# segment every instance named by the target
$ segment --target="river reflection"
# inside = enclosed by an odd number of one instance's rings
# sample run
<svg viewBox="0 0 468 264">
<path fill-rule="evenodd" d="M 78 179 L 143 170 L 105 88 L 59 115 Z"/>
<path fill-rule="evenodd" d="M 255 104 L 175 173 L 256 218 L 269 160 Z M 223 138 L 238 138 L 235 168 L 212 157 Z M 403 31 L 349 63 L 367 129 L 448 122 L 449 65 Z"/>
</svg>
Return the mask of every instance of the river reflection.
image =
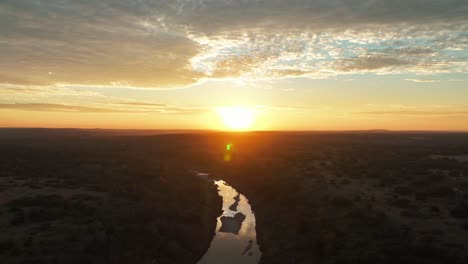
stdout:
<svg viewBox="0 0 468 264">
<path fill-rule="evenodd" d="M 232 263 L 258 263 L 261 254 L 256 241 L 255 218 L 247 199 L 244 195 L 240 194 L 225 182 L 220 180 L 214 182 L 218 187 L 218 191 L 223 200 L 223 213 L 217 219 L 216 233 L 207 252 L 198 263 L 202 264 L 221 263 L 227 264 Z M 238 201 L 236 209 L 236 200 Z"/>
</svg>

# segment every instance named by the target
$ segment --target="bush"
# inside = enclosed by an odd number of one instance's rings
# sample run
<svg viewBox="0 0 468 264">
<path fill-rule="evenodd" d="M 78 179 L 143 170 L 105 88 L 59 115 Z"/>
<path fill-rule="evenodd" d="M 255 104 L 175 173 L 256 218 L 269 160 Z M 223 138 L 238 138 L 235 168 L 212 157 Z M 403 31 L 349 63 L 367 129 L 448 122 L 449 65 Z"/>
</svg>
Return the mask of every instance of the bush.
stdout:
<svg viewBox="0 0 468 264">
<path fill-rule="evenodd" d="M 346 207 L 351 207 L 353 204 L 353 202 L 349 199 L 345 197 L 341 196 L 337 196 L 333 198 L 332 203 L 334 206 L 343 208 Z"/>
<path fill-rule="evenodd" d="M 468 202 L 460 202 L 451 212 L 452 216 L 456 217 L 457 218 L 467 218 L 468 216 Z"/>
<path fill-rule="evenodd" d="M 408 199 L 404 198 L 399 198 L 401 199 L 396 199 L 391 202 L 390 201 L 390 205 L 400 208 L 404 208 L 404 209 L 408 208 L 411 203 L 412 202 Z"/>
<path fill-rule="evenodd" d="M 394 188 L 394 192 L 398 194 L 406 196 L 411 194 L 412 193 L 411 189 L 405 186 L 398 186 Z"/>
</svg>

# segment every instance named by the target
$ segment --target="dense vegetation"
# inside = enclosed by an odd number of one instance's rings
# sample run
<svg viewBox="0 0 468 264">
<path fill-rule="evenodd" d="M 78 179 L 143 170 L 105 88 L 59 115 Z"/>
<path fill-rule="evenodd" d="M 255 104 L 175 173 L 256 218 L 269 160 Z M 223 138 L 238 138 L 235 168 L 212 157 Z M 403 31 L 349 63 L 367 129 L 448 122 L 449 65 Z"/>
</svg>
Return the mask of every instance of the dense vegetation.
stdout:
<svg viewBox="0 0 468 264">
<path fill-rule="evenodd" d="M 222 202 L 214 186 L 193 176 L 181 167 L 179 162 L 173 162 L 156 148 L 154 153 L 139 152 L 140 146 L 119 138 L 88 136 L 64 133 L 59 135 L 27 136 L 4 135 L 1 139 L 0 184 L 0 258 L 3 263 L 193 263 L 203 255 L 212 238 Z"/>
<path fill-rule="evenodd" d="M 249 197 L 256 213 L 258 234 L 264 263 L 465 263 L 467 258 L 468 236 L 468 162 L 460 162 L 447 158 L 433 159 L 432 154 L 455 155 L 468 155 L 468 134 L 317 134 L 289 136 L 276 135 L 236 138 L 237 152 L 231 162 L 219 167 L 219 173 Z"/>
<path fill-rule="evenodd" d="M 213 186 L 187 174 L 191 170 L 209 172 L 233 185 L 248 197 L 256 214 L 258 239 L 264 263 L 465 263 L 468 258 L 468 162 L 458 161 L 450 156 L 468 155 L 468 134 L 450 133 L 252 133 L 236 134 L 216 133 L 150 136 L 95 133 L 91 131 L 55 131 L 53 135 L 37 131 L 33 133 L 3 133 L 1 137 L 2 157 L 0 164 L 2 197 L 0 210 L 1 228 L 0 257 L 16 264 L 27 260 L 59 261 L 68 258 L 79 262 L 117 262 L 194 263 L 207 248 L 214 231 L 215 220 L 221 205 Z M 228 143 L 233 143 L 231 151 L 225 150 Z"/>
</svg>

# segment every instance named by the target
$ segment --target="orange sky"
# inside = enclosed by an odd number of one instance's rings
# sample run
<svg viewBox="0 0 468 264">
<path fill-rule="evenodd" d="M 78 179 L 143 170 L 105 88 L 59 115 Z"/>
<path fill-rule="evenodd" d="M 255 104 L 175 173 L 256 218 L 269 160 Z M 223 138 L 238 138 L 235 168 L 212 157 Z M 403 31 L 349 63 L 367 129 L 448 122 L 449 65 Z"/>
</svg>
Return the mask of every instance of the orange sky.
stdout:
<svg viewBox="0 0 468 264">
<path fill-rule="evenodd" d="M 49 127 L 167 129 L 231 129 L 250 118 L 253 122 L 243 129 L 260 130 L 354 130 L 377 129 L 408 130 L 468 130 L 468 66 L 467 15 L 468 5 L 466 1 L 422 1 L 411 0 L 396 4 L 387 0 L 271 1 L 169 1 L 153 0 L 140 2 L 103 0 L 99 2 L 6 0 L 0 3 L 0 127 Z M 253 115 L 220 117 L 219 108 L 242 107 Z"/>
</svg>

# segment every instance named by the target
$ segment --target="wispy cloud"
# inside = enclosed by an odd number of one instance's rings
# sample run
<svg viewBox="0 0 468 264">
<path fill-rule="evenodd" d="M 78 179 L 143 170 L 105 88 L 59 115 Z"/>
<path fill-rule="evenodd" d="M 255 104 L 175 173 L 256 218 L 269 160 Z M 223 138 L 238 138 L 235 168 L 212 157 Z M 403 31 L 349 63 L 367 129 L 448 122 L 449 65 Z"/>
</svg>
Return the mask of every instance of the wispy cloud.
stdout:
<svg viewBox="0 0 468 264">
<path fill-rule="evenodd" d="M 211 111 L 211 109 L 204 107 L 188 107 L 157 104 L 140 104 L 116 102 L 117 103 L 112 103 L 98 107 L 65 104 L 47 103 L 0 103 L 0 109 L 13 110 L 33 111 L 52 112 L 99 113 L 149 113 L 172 114 L 197 114 Z M 116 105 L 129 105 L 133 107 L 116 107 Z"/>
<path fill-rule="evenodd" d="M 404 80 L 418 83 L 436 83 L 440 82 L 440 80 L 432 79 L 406 79 Z"/>
<path fill-rule="evenodd" d="M 0 109 L 17 110 L 37 111 L 54 112 L 85 112 L 100 113 L 123 112 L 114 109 L 110 109 L 90 107 L 81 106 L 73 105 L 58 104 L 44 103 L 14 103 L 10 104 L 0 104 Z"/>
<path fill-rule="evenodd" d="M 283 91 L 287 92 L 291 92 L 297 90 L 294 88 L 284 88 Z"/>
<path fill-rule="evenodd" d="M 406 115 L 425 116 L 451 116 L 468 115 L 468 110 L 466 111 L 435 111 L 403 110 L 398 110 L 396 111 L 373 111 L 357 112 L 354 114 L 365 115 Z"/>
<path fill-rule="evenodd" d="M 130 102 L 115 102 L 114 104 L 124 105 L 135 106 L 153 107 L 167 107 L 167 105 L 165 104 L 154 103 L 146 102 L 132 101 Z"/>
<path fill-rule="evenodd" d="M 1 84 L 0 82 L 0 95 L 2 95 L 4 99 L 9 96 L 34 96 L 38 97 L 57 96 L 84 96 L 99 97 L 100 93 L 88 91 L 71 87 L 54 86 L 46 85 L 17 85 L 5 83 Z"/>
<path fill-rule="evenodd" d="M 417 107 L 407 105 L 399 104 L 367 104 L 366 106 L 374 108 L 378 108 L 397 109 L 414 109 Z"/>
<path fill-rule="evenodd" d="M 264 105 L 260 106 L 257 106 L 258 109 L 269 110 L 280 110 L 299 111 L 320 111 L 324 112 L 325 111 L 329 111 L 334 110 L 330 107 L 314 107 L 302 105 Z"/>
</svg>

